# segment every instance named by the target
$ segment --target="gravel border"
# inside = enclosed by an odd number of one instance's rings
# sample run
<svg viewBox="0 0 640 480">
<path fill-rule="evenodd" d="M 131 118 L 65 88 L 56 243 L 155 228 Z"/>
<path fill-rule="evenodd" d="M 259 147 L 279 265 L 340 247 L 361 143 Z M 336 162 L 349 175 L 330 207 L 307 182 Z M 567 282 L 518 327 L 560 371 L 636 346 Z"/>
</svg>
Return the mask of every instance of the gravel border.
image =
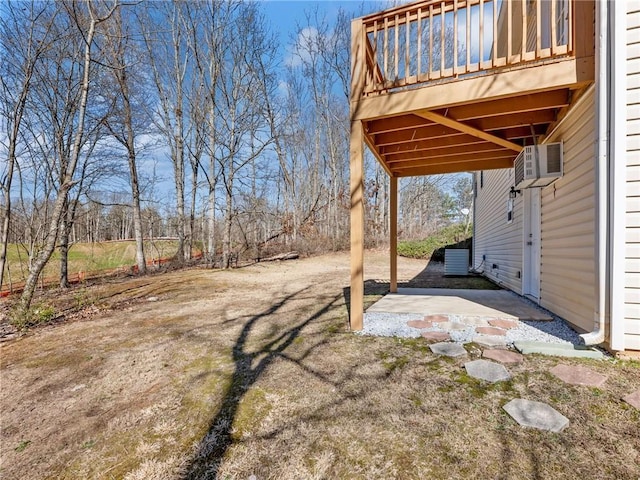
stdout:
<svg viewBox="0 0 640 480">
<path fill-rule="evenodd" d="M 423 313 L 408 314 L 404 313 L 365 312 L 364 316 L 363 329 L 358 334 L 368 336 L 390 336 L 410 338 L 420 337 L 423 332 L 436 331 L 449 333 L 451 340 L 457 343 L 465 343 L 472 342 L 474 337 L 478 336 L 473 326 L 469 326 L 463 330 L 445 330 L 437 326 L 425 329 L 419 329 L 407 326 L 407 322 L 411 320 L 421 320 L 425 317 Z M 518 321 L 517 327 L 508 330 L 505 339 L 506 345 L 512 345 L 516 341 L 530 341 L 578 345 L 585 345 L 581 337 L 569 325 L 566 321 L 527 299 L 509 291 L 516 298 L 527 303 L 538 310 L 552 317 L 552 321 Z M 450 321 L 459 322 L 463 316 L 457 315 L 448 315 Z"/>
</svg>

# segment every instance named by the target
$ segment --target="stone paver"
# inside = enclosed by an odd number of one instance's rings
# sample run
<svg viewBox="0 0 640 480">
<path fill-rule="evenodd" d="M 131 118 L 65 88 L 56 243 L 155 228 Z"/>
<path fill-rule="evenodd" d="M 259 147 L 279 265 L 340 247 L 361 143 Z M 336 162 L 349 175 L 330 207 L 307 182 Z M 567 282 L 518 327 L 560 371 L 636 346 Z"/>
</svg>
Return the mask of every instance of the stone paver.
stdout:
<svg viewBox="0 0 640 480">
<path fill-rule="evenodd" d="M 483 351 L 482 357 L 497 361 L 501 363 L 514 364 L 518 364 L 523 362 L 524 358 L 521 354 L 507 350 L 501 349 L 488 349 Z"/>
<path fill-rule="evenodd" d="M 425 321 L 438 322 L 444 322 L 449 321 L 449 317 L 446 315 L 434 314 L 436 315 L 426 315 L 424 318 Z"/>
<path fill-rule="evenodd" d="M 447 332 L 431 331 L 421 333 L 423 338 L 428 341 L 435 342 L 445 342 L 451 340 L 450 336 Z"/>
<path fill-rule="evenodd" d="M 637 391 L 624 397 L 623 400 L 627 403 L 640 410 L 640 390 Z"/>
<path fill-rule="evenodd" d="M 492 319 L 488 321 L 489 324 L 494 327 L 498 327 L 506 329 L 510 329 L 514 328 L 518 326 L 518 322 L 513 320 L 505 319 Z"/>
<path fill-rule="evenodd" d="M 443 323 L 438 323 L 438 327 L 444 330 L 451 331 L 461 331 L 465 330 L 470 327 L 468 327 L 468 326 L 458 322 L 441 322 Z"/>
<path fill-rule="evenodd" d="M 465 368 L 469 376 L 493 383 L 500 381 L 504 381 L 508 380 L 512 377 L 503 365 L 493 362 L 485 360 L 475 360 L 464 364 Z"/>
<path fill-rule="evenodd" d="M 515 348 L 523 354 L 527 354 L 536 353 L 546 355 L 580 358 L 586 358 L 603 359 L 605 358 L 604 354 L 600 351 L 592 348 L 577 346 L 570 344 L 559 344 L 539 342 L 516 341 L 514 344 Z"/>
<path fill-rule="evenodd" d="M 437 343 L 430 345 L 430 349 L 434 354 L 447 356 L 452 357 L 459 357 L 467 355 L 467 351 L 460 344 L 445 342 Z"/>
<path fill-rule="evenodd" d="M 413 328 L 422 329 L 430 328 L 434 325 L 431 321 L 423 320 L 411 320 L 407 322 L 408 326 Z"/>
<path fill-rule="evenodd" d="M 561 380 L 568 384 L 595 387 L 601 387 L 606 381 L 607 377 L 599 374 L 585 367 L 570 365 L 560 364 L 550 369 L 550 372 Z"/>
<path fill-rule="evenodd" d="M 473 338 L 473 342 L 485 347 L 494 348 L 506 348 L 506 341 L 505 337 L 501 336 L 483 335 L 479 335 Z"/>
<path fill-rule="evenodd" d="M 522 426 L 535 428 L 553 432 L 560 432 L 569 424 L 569 420 L 550 406 L 544 403 L 522 399 L 514 399 L 507 403 L 503 408 L 516 422 Z"/>
<path fill-rule="evenodd" d="M 476 327 L 476 332 L 483 335 L 500 336 L 505 336 L 507 331 L 501 328 L 491 327 Z"/>
<path fill-rule="evenodd" d="M 489 322 L 486 319 L 478 317 L 462 317 L 459 321 L 464 324 L 470 326 L 476 327 L 489 326 Z"/>
</svg>

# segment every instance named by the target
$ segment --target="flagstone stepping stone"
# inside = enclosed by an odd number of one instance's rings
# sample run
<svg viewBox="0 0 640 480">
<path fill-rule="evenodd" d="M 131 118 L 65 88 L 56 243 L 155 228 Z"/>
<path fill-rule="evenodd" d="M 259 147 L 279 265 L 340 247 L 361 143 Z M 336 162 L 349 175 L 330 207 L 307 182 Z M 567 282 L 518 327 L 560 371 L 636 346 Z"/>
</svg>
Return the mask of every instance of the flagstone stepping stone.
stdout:
<svg viewBox="0 0 640 480">
<path fill-rule="evenodd" d="M 460 323 L 462 323 L 466 325 L 474 327 L 478 327 L 489 326 L 489 322 L 485 319 L 476 317 L 464 317 L 460 319 Z"/>
<path fill-rule="evenodd" d="M 523 354 L 529 354 L 536 353 L 546 355 L 581 358 L 605 359 L 604 353 L 596 349 L 582 346 L 563 343 L 554 343 L 523 341 L 516 341 L 513 346 Z"/>
<path fill-rule="evenodd" d="M 430 349 L 434 354 L 446 356 L 451 357 L 457 357 L 466 356 L 467 352 L 465 348 L 460 345 L 456 343 L 445 342 L 441 342 L 430 345 Z"/>
<path fill-rule="evenodd" d="M 624 397 L 623 400 L 627 403 L 640 410 L 640 390 L 637 391 Z"/>
<path fill-rule="evenodd" d="M 468 326 L 458 322 L 442 322 L 437 324 L 439 328 L 449 331 L 461 331 L 465 330 L 470 327 L 468 327 Z"/>
<path fill-rule="evenodd" d="M 505 367 L 500 364 L 486 360 L 473 360 L 475 361 L 468 362 L 464 365 L 468 375 L 472 377 L 492 383 L 509 380 L 511 376 Z"/>
<path fill-rule="evenodd" d="M 521 426 L 534 428 L 547 431 L 556 432 L 560 432 L 569 424 L 569 420 L 553 408 L 545 403 L 521 399 L 513 399 L 502 408 Z"/>
<path fill-rule="evenodd" d="M 501 328 L 491 327 L 476 327 L 476 332 L 483 335 L 500 336 L 505 336 L 507 331 Z"/>
<path fill-rule="evenodd" d="M 492 319 L 488 321 L 489 325 L 506 329 L 510 329 L 515 328 L 518 326 L 518 322 L 514 320 L 504 319 Z"/>
<path fill-rule="evenodd" d="M 423 338 L 428 341 L 435 342 L 445 342 L 451 340 L 450 336 L 447 332 L 431 331 L 421 333 Z"/>
<path fill-rule="evenodd" d="M 482 357 L 497 361 L 501 363 L 512 364 L 518 364 L 523 362 L 524 358 L 521 354 L 507 350 L 501 349 L 487 349 L 483 351 Z"/>
<path fill-rule="evenodd" d="M 407 326 L 414 328 L 420 329 L 424 329 L 433 327 L 433 323 L 431 321 L 421 320 L 411 320 L 407 322 Z"/>
<path fill-rule="evenodd" d="M 435 314 L 433 315 L 426 315 L 424 318 L 425 321 L 430 321 L 436 323 L 449 321 L 449 317 L 446 315 Z"/>
<path fill-rule="evenodd" d="M 494 348 L 506 348 L 506 339 L 504 336 L 484 335 L 479 335 L 473 338 L 473 342 L 485 347 Z"/>
<path fill-rule="evenodd" d="M 569 384 L 596 387 L 601 387 L 608 377 L 599 374 L 583 366 L 577 366 L 560 364 L 550 369 L 550 372 L 564 382 Z"/>
</svg>

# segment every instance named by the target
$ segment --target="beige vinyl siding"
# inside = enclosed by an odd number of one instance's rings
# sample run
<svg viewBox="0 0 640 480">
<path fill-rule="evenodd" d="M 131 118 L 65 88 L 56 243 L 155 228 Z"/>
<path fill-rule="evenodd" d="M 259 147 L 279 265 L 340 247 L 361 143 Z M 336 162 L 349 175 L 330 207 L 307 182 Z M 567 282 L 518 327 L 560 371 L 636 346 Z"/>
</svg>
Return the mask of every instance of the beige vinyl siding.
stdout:
<svg viewBox="0 0 640 480">
<path fill-rule="evenodd" d="M 564 141 L 564 176 L 542 190 L 541 215 L 541 289 L 540 304 L 562 317 L 580 329 L 588 332 L 593 326 L 595 279 L 595 134 L 595 99 L 594 91 L 592 87 L 562 121 L 546 143 Z"/>
<path fill-rule="evenodd" d="M 520 276 L 522 265 L 522 218 L 523 208 L 522 197 L 518 196 L 514 203 L 513 222 L 507 223 L 507 204 L 510 187 L 514 184 L 513 169 L 500 169 L 483 172 L 484 179 L 481 188 L 480 172 L 475 172 L 475 178 L 477 193 L 475 206 L 474 235 L 474 267 L 482 270 L 487 277 L 500 284 L 518 293 L 522 293 L 521 280 Z M 493 265 L 498 266 L 494 270 Z M 483 254 L 485 259 L 483 264 Z"/>
<path fill-rule="evenodd" d="M 625 254 L 625 291 L 624 298 L 625 304 L 624 313 L 625 349 L 640 350 L 640 1 L 627 2 L 627 65 L 626 69 L 627 77 L 627 133 L 626 178 L 627 186 L 626 190 L 625 239 L 626 243 Z"/>
</svg>

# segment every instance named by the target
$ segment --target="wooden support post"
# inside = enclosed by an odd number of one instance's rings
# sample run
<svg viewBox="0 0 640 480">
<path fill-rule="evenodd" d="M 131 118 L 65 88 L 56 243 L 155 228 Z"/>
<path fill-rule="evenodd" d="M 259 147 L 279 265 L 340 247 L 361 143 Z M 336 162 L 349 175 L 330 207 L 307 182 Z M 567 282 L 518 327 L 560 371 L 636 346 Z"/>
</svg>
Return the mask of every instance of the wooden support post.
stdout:
<svg viewBox="0 0 640 480">
<path fill-rule="evenodd" d="M 350 152 L 350 196 L 351 200 L 350 207 L 351 238 L 350 243 L 351 262 L 350 297 L 350 326 L 352 331 L 362 330 L 363 326 L 364 302 L 364 175 L 363 128 L 361 120 L 351 121 Z"/>
<path fill-rule="evenodd" d="M 390 293 L 397 293 L 397 241 L 398 203 L 397 199 L 398 189 L 398 178 L 393 176 L 390 179 L 390 226 L 389 230 L 390 234 Z"/>
</svg>

